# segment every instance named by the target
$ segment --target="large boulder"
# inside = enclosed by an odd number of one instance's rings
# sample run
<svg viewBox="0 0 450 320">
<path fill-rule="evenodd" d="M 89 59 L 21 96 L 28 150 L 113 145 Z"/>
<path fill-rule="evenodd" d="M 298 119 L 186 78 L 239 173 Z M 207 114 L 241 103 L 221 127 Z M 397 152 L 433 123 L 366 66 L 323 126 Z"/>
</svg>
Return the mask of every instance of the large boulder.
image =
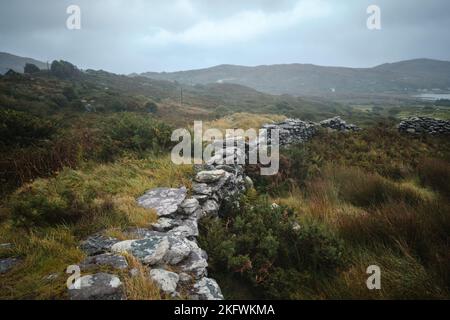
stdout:
<svg viewBox="0 0 450 320">
<path fill-rule="evenodd" d="M 141 206 L 148 209 L 154 209 L 157 213 L 159 217 L 163 217 L 172 215 L 176 213 L 179 207 L 186 197 L 187 191 L 185 187 L 180 188 L 158 188 L 147 191 L 145 194 L 137 199 L 137 203 Z"/>
<path fill-rule="evenodd" d="M 117 276 L 105 273 L 98 273 L 93 275 L 86 275 L 76 280 L 69 288 L 69 298 L 72 300 L 121 300 L 125 299 L 123 290 L 123 286 L 120 280 Z"/>
</svg>

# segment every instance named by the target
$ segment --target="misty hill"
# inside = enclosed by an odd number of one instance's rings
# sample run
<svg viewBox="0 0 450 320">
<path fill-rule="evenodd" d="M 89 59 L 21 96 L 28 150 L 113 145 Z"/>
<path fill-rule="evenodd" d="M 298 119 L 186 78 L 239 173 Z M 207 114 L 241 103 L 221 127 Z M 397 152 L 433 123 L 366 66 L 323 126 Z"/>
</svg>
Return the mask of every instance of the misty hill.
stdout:
<svg viewBox="0 0 450 320">
<path fill-rule="evenodd" d="M 230 83 L 238 84 L 250 87 L 260 91 L 273 94 L 310 95 L 329 95 L 369 93 L 401 93 L 416 92 L 420 89 L 435 89 L 450 90 L 450 62 L 427 59 L 418 59 L 386 64 L 371 68 L 326 67 L 308 64 L 286 64 L 249 67 L 233 65 L 221 65 L 210 68 L 195 70 L 166 73 L 147 72 L 141 75 L 154 79 L 176 81 L 187 84 Z"/>
<path fill-rule="evenodd" d="M 11 69 L 17 72 L 23 73 L 25 64 L 30 63 L 35 65 L 41 69 L 47 69 L 46 63 L 30 58 L 22 57 L 14 55 L 8 53 L 0 52 L 0 74 L 4 74 Z"/>
</svg>

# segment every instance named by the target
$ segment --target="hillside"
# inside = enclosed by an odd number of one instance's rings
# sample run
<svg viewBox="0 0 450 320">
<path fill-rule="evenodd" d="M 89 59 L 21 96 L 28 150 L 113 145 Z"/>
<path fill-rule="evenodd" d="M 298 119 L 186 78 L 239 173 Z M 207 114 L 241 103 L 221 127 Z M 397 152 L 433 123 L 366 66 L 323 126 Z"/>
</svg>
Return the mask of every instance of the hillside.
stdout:
<svg viewBox="0 0 450 320">
<path fill-rule="evenodd" d="M 45 63 L 31 58 L 22 57 L 14 55 L 8 53 L 0 52 L 0 74 L 4 74 L 11 69 L 17 72 L 24 72 L 24 66 L 28 63 L 33 64 L 42 69 L 46 69 L 47 67 Z"/>
<path fill-rule="evenodd" d="M 272 94 L 289 94 L 297 96 L 306 95 L 332 95 L 371 93 L 401 93 L 416 92 L 420 89 L 437 89 L 448 90 L 450 86 L 450 62 L 427 59 L 418 59 L 394 63 L 385 64 L 372 68 L 356 68 L 320 66 L 308 64 L 285 64 L 250 67 L 231 65 L 221 65 L 210 68 L 169 73 L 162 73 L 148 72 L 141 75 L 155 79 L 175 81 L 188 84 L 227 83 L 234 83 L 250 87 L 260 91 Z"/>
</svg>

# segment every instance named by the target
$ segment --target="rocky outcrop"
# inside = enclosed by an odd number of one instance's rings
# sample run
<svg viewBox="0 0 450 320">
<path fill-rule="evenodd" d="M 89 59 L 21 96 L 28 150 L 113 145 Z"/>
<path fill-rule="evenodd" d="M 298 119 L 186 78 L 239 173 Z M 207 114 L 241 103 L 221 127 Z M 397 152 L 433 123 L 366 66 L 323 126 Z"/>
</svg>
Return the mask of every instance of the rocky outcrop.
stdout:
<svg viewBox="0 0 450 320">
<path fill-rule="evenodd" d="M 80 247 L 89 257 L 80 265 L 83 271 L 96 266 L 105 266 L 115 270 L 127 270 L 128 265 L 122 254 L 126 253 L 132 255 L 148 268 L 150 277 L 162 292 L 173 297 L 187 296 L 192 299 L 223 299 L 220 287 L 214 279 L 208 278 L 208 257 L 206 252 L 200 248 L 197 242 L 199 219 L 206 216 L 219 217 L 223 204 L 235 202 L 251 183 L 251 179 L 245 176 L 243 166 L 235 164 L 225 164 L 217 158 L 209 164 L 195 167 L 196 174 L 193 183 L 190 197 L 186 188 L 158 188 L 149 190 L 142 196 L 137 199 L 137 203 L 144 208 L 155 210 L 159 219 L 148 228 L 128 230 L 129 240 L 120 240 L 97 233 L 81 243 Z M 119 276 L 101 273 L 82 277 L 78 283 L 78 289 L 74 284 L 69 290 L 69 298 L 74 299 L 107 299 L 124 298 Z M 227 157 L 239 157 L 238 148 L 229 148 L 221 157 L 222 161 Z"/>
<path fill-rule="evenodd" d="M 437 135 L 450 134 L 450 121 L 436 119 L 425 117 L 411 117 L 401 122 L 398 126 L 398 130 L 403 133 L 414 134 L 424 134 Z"/>
</svg>

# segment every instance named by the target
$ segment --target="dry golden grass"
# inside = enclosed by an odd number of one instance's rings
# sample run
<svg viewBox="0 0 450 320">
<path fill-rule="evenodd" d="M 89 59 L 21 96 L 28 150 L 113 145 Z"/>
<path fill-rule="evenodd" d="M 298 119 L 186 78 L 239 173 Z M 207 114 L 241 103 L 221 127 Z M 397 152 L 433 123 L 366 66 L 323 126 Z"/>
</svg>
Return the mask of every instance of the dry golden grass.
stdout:
<svg viewBox="0 0 450 320">
<path fill-rule="evenodd" d="M 225 129 L 232 129 L 237 128 L 246 130 L 252 128 L 258 130 L 263 124 L 281 121 L 285 119 L 285 116 L 270 114 L 262 114 L 240 113 L 236 113 L 213 121 L 207 122 L 204 126 L 204 130 L 212 128 L 218 129 L 225 133 Z"/>
<path fill-rule="evenodd" d="M 136 271 L 135 275 L 128 274 L 124 276 L 123 282 L 124 284 L 125 294 L 128 300 L 161 300 L 162 298 L 159 288 L 154 284 L 149 275 L 149 269 L 141 264 L 137 259 L 130 255 L 126 255 L 126 258 L 130 267 Z"/>
</svg>

